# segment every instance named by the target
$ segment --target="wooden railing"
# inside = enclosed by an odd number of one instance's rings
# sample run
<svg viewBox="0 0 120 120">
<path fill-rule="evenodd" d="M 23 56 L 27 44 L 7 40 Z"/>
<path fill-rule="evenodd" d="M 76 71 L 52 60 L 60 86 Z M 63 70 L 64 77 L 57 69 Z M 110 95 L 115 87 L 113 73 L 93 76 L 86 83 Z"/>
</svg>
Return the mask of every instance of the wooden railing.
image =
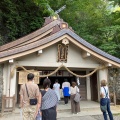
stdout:
<svg viewBox="0 0 120 120">
<path fill-rule="evenodd" d="M 6 97 L 6 95 L 3 95 L 2 98 L 2 109 L 1 113 L 8 112 L 13 112 L 11 111 L 15 110 L 15 95 L 12 97 Z"/>
</svg>

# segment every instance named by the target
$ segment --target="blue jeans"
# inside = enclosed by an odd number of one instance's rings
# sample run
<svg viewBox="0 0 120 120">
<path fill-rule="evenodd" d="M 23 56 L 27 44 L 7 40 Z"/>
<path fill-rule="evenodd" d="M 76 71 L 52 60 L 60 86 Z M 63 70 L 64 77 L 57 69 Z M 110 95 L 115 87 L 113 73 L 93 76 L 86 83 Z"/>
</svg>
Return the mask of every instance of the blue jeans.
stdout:
<svg viewBox="0 0 120 120">
<path fill-rule="evenodd" d="M 111 99 L 107 98 L 107 110 L 110 120 L 113 120 L 113 116 L 110 109 L 110 100 Z M 103 112 L 104 120 L 108 120 L 107 117 L 107 116 L 106 112 Z"/>
</svg>

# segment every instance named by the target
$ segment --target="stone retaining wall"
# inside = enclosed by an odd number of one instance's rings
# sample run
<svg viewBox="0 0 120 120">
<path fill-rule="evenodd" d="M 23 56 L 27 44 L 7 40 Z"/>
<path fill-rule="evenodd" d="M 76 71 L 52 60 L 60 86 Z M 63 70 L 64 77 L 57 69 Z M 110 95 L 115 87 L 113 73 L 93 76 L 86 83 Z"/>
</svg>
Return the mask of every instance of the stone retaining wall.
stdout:
<svg viewBox="0 0 120 120">
<path fill-rule="evenodd" d="M 109 87 L 110 93 L 110 97 L 113 99 L 114 96 L 113 95 L 114 91 L 116 95 L 116 99 L 119 100 L 120 100 L 120 69 L 115 68 L 111 68 L 110 70 L 109 68 L 109 77 L 108 75 L 109 81 Z M 112 94 L 111 95 L 111 93 L 112 93 Z M 112 99 L 112 101 L 113 101 L 113 100 Z"/>
</svg>

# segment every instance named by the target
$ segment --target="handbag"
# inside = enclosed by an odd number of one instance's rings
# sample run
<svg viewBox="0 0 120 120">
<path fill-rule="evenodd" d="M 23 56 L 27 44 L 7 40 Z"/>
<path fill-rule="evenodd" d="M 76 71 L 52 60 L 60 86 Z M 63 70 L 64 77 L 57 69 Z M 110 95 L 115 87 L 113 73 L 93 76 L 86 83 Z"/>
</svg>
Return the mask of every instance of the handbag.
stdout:
<svg viewBox="0 0 120 120">
<path fill-rule="evenodd" d="M 35 120 L 42 120 L 42 117 L 40 113 L 40 110 L 39 110 Z"/>
<path fill-rule="evenodd" d="M 76 89 L 76 93 L 74 99 L 75 102 L 79 102 L 80 100 L 80 95 L 77 91 L 77 86 Z"/>
<path fill-rule="evenodd" d="M 36 105 L 37 103 L 37 98 L 33 98 L 35 99 L 29 99 L 29 100 L 30 105 Z M 28 97 L 29 98 L 28 89 L 27 90 L 27 85 L 25 84 Z"/>
<path fill-rule="evenodd" d="M 102 98 L 100 101 L 100 108 L 102 112 L 106 112 L 107 108 L 107 98 Z"/>
<path fill-rule="evenodd" d="M 107 102 L 108 96 L 107 98 L 108 94 L 107 92 L 106 94 L 106 91 L 104 87 L 103 87 L 105 91 L 106 97 L 105 98 L 101 98 L 100 103 L 100 108 L 102 112 L 106 112 L 107 108 Z"/>
</svg>

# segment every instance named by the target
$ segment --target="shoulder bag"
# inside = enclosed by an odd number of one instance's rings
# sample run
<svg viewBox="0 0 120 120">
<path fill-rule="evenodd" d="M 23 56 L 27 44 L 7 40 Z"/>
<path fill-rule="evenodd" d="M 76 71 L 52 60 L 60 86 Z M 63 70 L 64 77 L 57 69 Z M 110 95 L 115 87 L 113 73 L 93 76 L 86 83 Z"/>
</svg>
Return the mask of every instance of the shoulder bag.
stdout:
<svg viewBox="0 0 120 120">
<path fill-rule="evenodd" d="M 35 99 L 29 99 L 29 100 L 30 105 L 36 105 L 37 103 L 37 98 L 33 98 Z M 28 89 L 27 90 L 27 85 L 25 84 L 26 89 L 28 97 L 29 98 Z"/>
<path fill-rule="evenodd" d="M 80 100 L 80 95 L 77 91 L 77 85 L 76 87 L 76 94 L 74 98 L 75 103 L 76 102 L 79 102 Z"/>
<path fill-rule="evenodd" d="M 105 91 L 105 95 L 106 94 L 105 98 L 101 98 L 100 103 L 100 108 L 102 112 L 106 112 L 107 108 L 107 102 L 108 96 L 108 92 L 106 92 L 106 89 L 103 87 Z"/>
</svg>

